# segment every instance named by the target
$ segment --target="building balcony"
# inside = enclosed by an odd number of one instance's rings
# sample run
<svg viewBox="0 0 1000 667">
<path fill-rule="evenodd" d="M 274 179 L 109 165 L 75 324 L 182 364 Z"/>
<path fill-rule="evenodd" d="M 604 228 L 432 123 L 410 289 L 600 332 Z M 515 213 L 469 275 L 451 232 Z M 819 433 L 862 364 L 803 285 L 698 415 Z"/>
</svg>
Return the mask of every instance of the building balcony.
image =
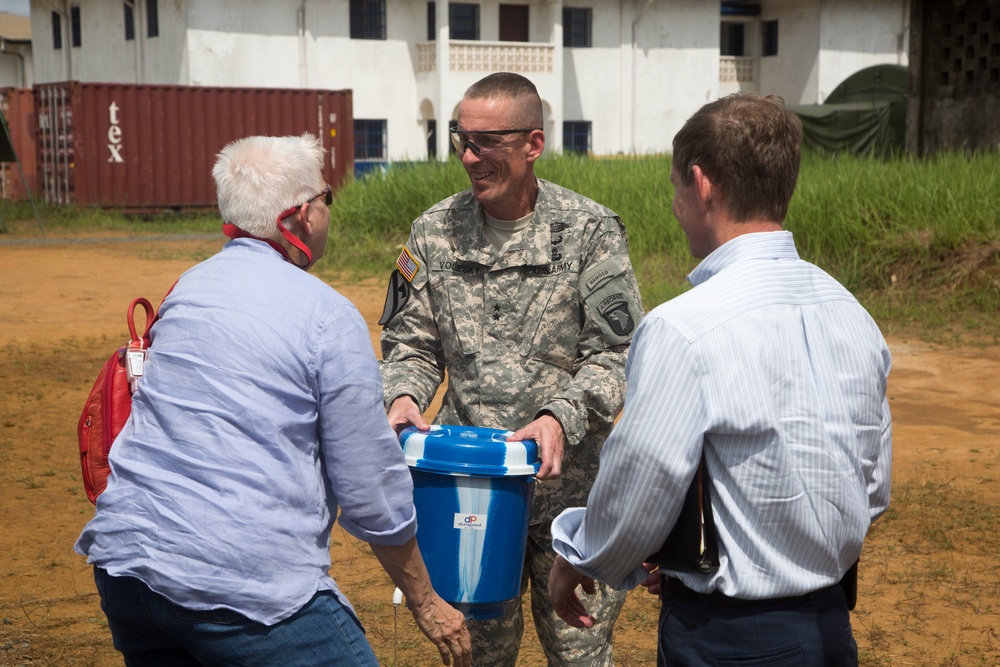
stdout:
<svg viewBox="0 0 1000 667">
<path fill-rule="evenodd" d="M 554 73 L 555 46 L 549 43 L 507 42 L 495 42 L 460 40 L 450 40 L 449 45 L 449 72 L 485 72 L 510 71 L 522 73 Z M 436 41 L 417 43 L 417 72 L 428 73 L 437 71 Z"/>
<path fill-rule="evenodd" d="M 723 83 L 754 83 L 756 80 L 757 58 L 751 57 L 727 56 L 720 56 L 720 72 L 719 81 Z"/>
</svg>

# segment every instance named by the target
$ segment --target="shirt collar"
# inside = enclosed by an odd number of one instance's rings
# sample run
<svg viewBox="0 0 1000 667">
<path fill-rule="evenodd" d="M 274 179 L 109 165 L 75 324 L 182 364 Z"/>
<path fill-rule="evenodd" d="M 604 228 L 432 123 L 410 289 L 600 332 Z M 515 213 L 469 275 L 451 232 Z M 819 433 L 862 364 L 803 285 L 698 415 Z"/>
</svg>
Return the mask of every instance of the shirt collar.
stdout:
<svg viewBox="0 0 1000 667">
<path fill-rule="evenodd" d="M 557 223 L 542 224 L 538 221 L 550 221 L 552 217 L 549 211 L 550 201 L 545 181 L 537 178 L 538 190 L 530 223 L 521 231 L 519 241 L 515 244 L 510 245 L 497 268 L 516 266 L 548 265 L 551 261 L 552 225 Z M 487 266 L 493 266 L 498 260 L 498 254 L 485 234 L 485 212 L 481 204 L 472 199 L 477 214 L 471 217 L 463 211 L 457 214 L 451 236 L 453 240 L 456 258 L 481 264 Z M 470 189 L 467 195 L 472 198 Z"/>
<path fill-rule="evenodd" d="M 791 232 L 786 230 L 779 231 L 757 232 L 740 235 L 730 240 L 709 254 L 687 277 L 688 281 L 695 286 L 705 282 L 732 264 L 749 259 L 795 260 L 799 259 Z"/>
</svg>

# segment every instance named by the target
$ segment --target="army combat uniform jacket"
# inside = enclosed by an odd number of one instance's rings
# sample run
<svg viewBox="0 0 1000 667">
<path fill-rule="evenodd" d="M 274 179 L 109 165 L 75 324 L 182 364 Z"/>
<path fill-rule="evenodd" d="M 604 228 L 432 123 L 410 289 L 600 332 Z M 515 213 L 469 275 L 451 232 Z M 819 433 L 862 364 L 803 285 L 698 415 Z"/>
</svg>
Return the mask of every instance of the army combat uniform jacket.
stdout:
<svg viewBox="0 0 1000 667">
<path fill-rule="evenodd" d="M 426 411 L 447 371 L 448 386 L 435 422 L 516 430 L 546 411 L 556 416 L 567 438 L 560 479 L 538 483 L 531 523 L 549 521 L 567 506 L 584 505 L 597 470 L 600 448 L 624 402 L 625 355 L 643 311 L 628 252 L 625 228 L 616 214 L 592 200 L 541 179 L 532 221 L 527 227 L 514 234 L 502 257 L 485 236 L 483 211 L 469 189 L 443 201 L 416 218 L 391 278 L 382 320 L 382 373 L 387 408 L 399 395 L 410 395 Z"/>
</svg>

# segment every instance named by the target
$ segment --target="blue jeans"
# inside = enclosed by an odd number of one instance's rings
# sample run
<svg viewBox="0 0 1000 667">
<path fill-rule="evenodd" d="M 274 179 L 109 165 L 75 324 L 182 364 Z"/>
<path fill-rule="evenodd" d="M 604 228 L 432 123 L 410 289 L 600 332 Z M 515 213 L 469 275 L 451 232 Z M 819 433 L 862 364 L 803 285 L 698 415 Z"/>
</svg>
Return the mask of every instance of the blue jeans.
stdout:
<svg viewBox="0 0 1000 667">
<path fill-rule="evenodd" d="M 736 609 L 713 606 L 709 602 L 677 600 L 664 593 L 659 622 L 659 636 L 658 667 L 856 667 L 858 663 L 857 646 L 852 633 L 845 595 L 838 585 L 806 596 L 801 601 L 789 604 L 763 604 L 753 609 Z"/>
<path fill-rule="evenodd" d="M 266 626 L 227 609 L 195 611 L 175 605 L 136 578 L 111 576 L 102 568 L 94 567 L 95 580 L 102 608 L 107 617 L 115 648 L 123 654 L 126 667 L 222 667 L 238 665 L 248 667 L 309 667 L 323 665 L 378 667 L 378 662 L 358 623 L 349 611 L 342 606 L 331 591 L 319 591 L 309 602 L 290 617 L 272 626 Z"/>
</svg>

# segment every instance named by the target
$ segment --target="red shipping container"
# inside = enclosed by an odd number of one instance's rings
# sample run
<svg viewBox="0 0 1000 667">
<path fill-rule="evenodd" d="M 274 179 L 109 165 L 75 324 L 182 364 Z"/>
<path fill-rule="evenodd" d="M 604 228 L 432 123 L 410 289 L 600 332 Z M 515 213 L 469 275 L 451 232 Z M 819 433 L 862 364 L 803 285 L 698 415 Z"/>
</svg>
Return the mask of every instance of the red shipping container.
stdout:
<svg viewBox="0 0 1000 667">
<path fill-rule="evenodd" d="M 13 150 L 20 165 L 14 161 L 1 163 L 0 172 L 0 193 L 5 200 L 20 201 L 28 199 L 28 191 L 36 198 L 36 159 L 33 91 L 29 88 L 1 88 L 0 93 L 0 106 L 7 124 Z"/>
<path fill-rule="evenodd" d="M 37 116 L 37 149 L 39 184 L 49 205 L 73 205 L 153 211 L 216 206 L 216 190 L 210 173 L 218 153 L 228 142 L 251 135 L 298 135 L 308 132 L 320 138 L 328 154 L 323 176 L 335 191 L 353 168 L 353 122 L 352 91 L 342 90 L 236 88 L 67 82 L 35 85 L 34 100 Z"/>
</svg>

